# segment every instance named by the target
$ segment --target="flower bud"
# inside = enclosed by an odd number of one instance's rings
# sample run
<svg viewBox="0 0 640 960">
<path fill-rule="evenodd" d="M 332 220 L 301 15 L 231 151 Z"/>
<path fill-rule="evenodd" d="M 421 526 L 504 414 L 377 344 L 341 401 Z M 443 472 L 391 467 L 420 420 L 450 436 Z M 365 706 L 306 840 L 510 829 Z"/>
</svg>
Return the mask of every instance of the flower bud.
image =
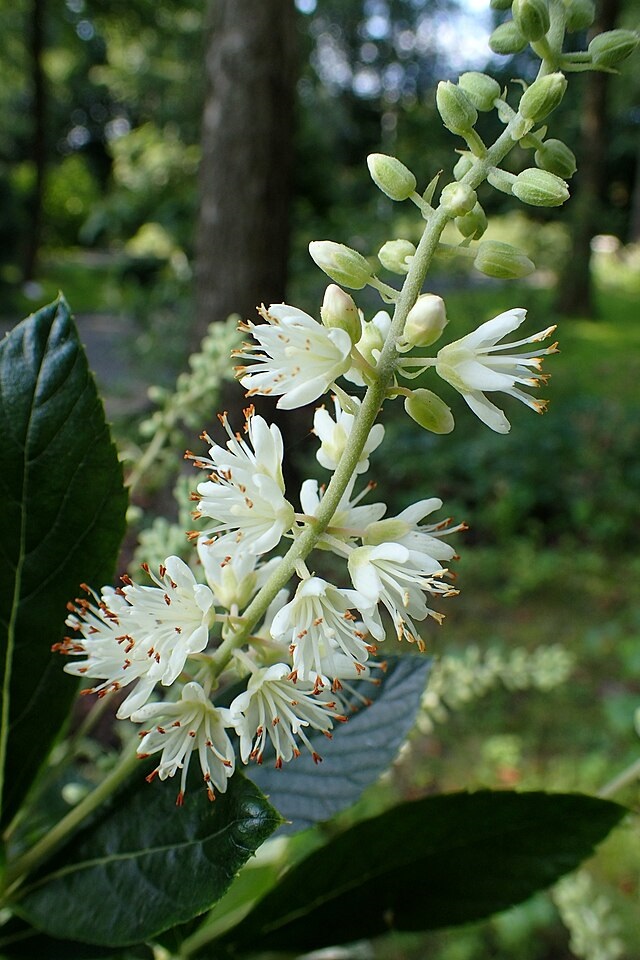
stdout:
<svg viewBox="0 0 640 960">
<path fill-rule="evenodd" d="M 344 286 L 354 289 L 361 289 L 368 283 L 372 275 L 372 270 L 367 261 L 361 254 L 345 245 L 330 241 L 312 241 L 309 245 L 309 251 L 312 258 L 315 262 L 331 279 Z"/>
<path fill-rule="evenodd" d="M 562 73 L 556 72 L 539 78 L 527 88 L 520 99 L 519 108 L 520 115 L 534 123 L 538 123 L 558 106 L 562 99 L 567 86 L 567 81 Z"/>
<path fill-rule="evenodd" d="M 352 343 L 356 343 L 361 335 L 361 324 L 359 312 L 351 296 L 334 284 L 330 284 L 326 290 L 320 312 L 322 323 L 328 328 L 339 328 L 347 331 Z"/>
<path fill-rule="evenodd" d="M 469 132 L 477 121 L 477 111 L 462 89 L 450 81 L 441 81 L 438 85 L 436 93 L 436 101 L 437 107 L 446 128 L 455 134 L 462 135 Z"/>
<path fill-rule="evenodd" d="M 519 173 L 512 185 L 512 193 L 523 202 L 530 205 L 548 207 L 562 205 L 569 197 L 568 187 L 564 180 L 550 172 L 534 168 L 529 168 Z"/>
<path fill-rule="evenodd" d="M 499 83 L 493 78 L 483 73 L 471 71 L 462 74 L 459 78 L 458 83 L 477 110 L 484 111 L 490 111 L 493 107 L 495 99 L 499 97 L 501 92 Z"/>
<path fill-rule="evenodd" d="M 488 225 L 487 218 L 480 204 L 476 203 L 473 209 L 464 216 L 456 218 L 455 223 L 456 227 L 464 237 L 476 240 L 480 239 L 486 230 Z"/>
<path fill-rule="evenodd" d="M 407 274 L 411 264 L 411 260 L 416 251 L 415 246 L 409 241 L 402 239 L 387 241 L 380 249 L 378 253 L 378 258 L 383 267 L 394 273 L 401 274 Z"/>
<path fill-rule="evenodd" d="M 549 10 L 545 0 L 513 0 L 512 9 L 513 20 L 522 34 L 528 42 L 535 42 L 543 38 L 549 29 L 550 25 Z"/>
<path fill-rule="evenodd" d="M 460 180 L 472 169 L 474 162 L 471 154 L 464 152 L 460 156 L 453 169 L 453 174 L 456 180 Z"/>
<path fill-rule="evenodd" d="M 472 210 L 477 201 L 477 197 L 476 192 L 466 184 L 455 181 L 446 185 L 441 192 L 440 203 L 444 210 L 453 217 L 458 217 L 463 216 Z"/>
<path fill-rule="evenodd" d="M 409 312 L 405 322 L 402 339 L 408 347 L 422 347 L 431 345 L 439 338 L 448 322 L 444 300 L 435 294 L 426 293 L 419 296 L 414 305 Z"/>
<path fill-rule="evenodd" d="M 511 7 L 512 0 L 490 0 L 490 7 L 493 9 L 502 11 L 507 10 Z"/>
<path fill-rule="evenodd" d="M 535 265 L 526 255 L 510 244 L 499 241 L 486 240 L 480 244 L 474 263 L 474 267 L 486 276 L 502 279 L 519 279 L 529 275 L 535 270 Z"/>
<path fill-rule="evenodd" d="M 422 388 L 413 391 L 405 400 L 404 405 L 405 410 L 413 420 L 426 430 L 438 434 L 448 434 L 454 429 L 455 422 L 450 409 L 441 398 L 431 391 Z"/>
<path fill-rule="evenodd" d="M 402 163 L 394 157 L 376 153 L 367 156 L 367 164 L 371 177 L 380 190 L 393 200 L 401 201 L 410 197 L 416 190 L 416 179 L 412 172 Z"/>
<path fill-rule="evenodd" d="M 594 65 L 606 67 L 610 67 L 627 58 L 638 46 L 639 38 L 637 32 L 621 29 L 617 29 L 602 33 L 594 37 L 589 44 L 588 51 L 591 55 Z"/>
<path fill-rule="evenodd" d="M 509 20 L 497 26 L 490 36 L 488 41 L 490 49 L 495 53 L 505 55 L 509 55 L 518 53 L 524 50 L 527 45 L 527 41 L 513 20 Z"/>
<path fill-rule="evenodd" d="M 596 11 L 593 0 L 570 0 L 566 6 L 566 27 L 569 32 L 574 32 L 588 28 L 594 22 Z"/>
<path fill-rule="evenodd" d="M 536 151 L 534 157 L 535 162 L 538 167 L 565 179 L 571 178 L 577 169 L 575 154 L 562 141 L 555 139 L 548 139 Z"/>
</svg>

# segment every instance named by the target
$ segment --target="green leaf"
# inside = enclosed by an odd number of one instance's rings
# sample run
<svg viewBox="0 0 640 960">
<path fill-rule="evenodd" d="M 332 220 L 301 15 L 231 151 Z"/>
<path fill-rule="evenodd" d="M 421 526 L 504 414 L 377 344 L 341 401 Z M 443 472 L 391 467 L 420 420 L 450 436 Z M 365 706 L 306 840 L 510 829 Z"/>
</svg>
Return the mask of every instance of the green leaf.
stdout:
<svg viewBox="0 0 640 960">
<path fill-rule="evenodd" d="M 237 773 L 230 779 L 227 791 L 211 803 L 195 773 L 183 808 L 175 807 L 175 790 L 167 782 L 135 783 L 118 797 L 112 809 L 98 822 L 83 831 L 46 866 L 46 870 L 22 895 L 14 908 L 21 916 L 46 934 L 107 946 L 124 946 L 144 941 L 207 910 L 224 894 L 239 869 L 282 821 L 255 785 Z"/>
<path fill-rule="evenodd" d="M 365 788 L 375 781 L 391 764 L 412 727 L 426 685 L 431 663 L 427 657 L 408 655 L 388 658 L 387 669 L 378 687 L 364 680 L 353 684 L 353 688 L 373 702 L 366 708 L 352 696 L 351 703 L 361 708 L 350 716 L 348 723 L 338 726 L 330 742 L 318 731 L 308 737 L 324 760 L 318 766 L 306 750 L 299 758 L 277 770 L 266 754 L 263 765 L 251 768 L 250 776 L 288 822 L 279 831 L 292 833 L 328 819 L 358 800 Z"/>
<path fill-rule="evenodd" d="M 113 948 L 106 948 L 75 941 L 55 939 L 41 933 L 14 916 L 0 928 L 0 957 L 4 960 L 33 960 L 38 957 L 47 960 L 153 960 L 153 950 L 149 947 L 140 944 L 135 948 L 125 948 L 121 951 L 114 952 Z"/>
<path fill-rule="evenodd" d="M 287 950 L 302 952 L 380 935 L 390 930 L 423 931 L 477 920 L 516 904 L 556 881 L 586 858 L 627 811 L 614 803 L 582 795 L 484 791 L 434 796 L 400 806 L 348 829 L 294 867 L 219 944 L 238 951 Z"/>
<path fill-rule="evenodd" d="M 64 635 L 65 603 L 77 595 L 80 581 L 102 585 L 110 580 L 125 526 L 126 497 L 120 464 L 111 441 L 102 406 L 66 302 L 61 298 L 20 323 L 0 344 L 0 528 L 3 534 L 0 549 L 0 662 L 1 679 L 0 754 L 0 796 L 2 800 L 2 822 L 6 822 L 18 808 L 66 718 L 78 685 L 62 671 L 62 662 L 49 651 Z"/>
</svg>

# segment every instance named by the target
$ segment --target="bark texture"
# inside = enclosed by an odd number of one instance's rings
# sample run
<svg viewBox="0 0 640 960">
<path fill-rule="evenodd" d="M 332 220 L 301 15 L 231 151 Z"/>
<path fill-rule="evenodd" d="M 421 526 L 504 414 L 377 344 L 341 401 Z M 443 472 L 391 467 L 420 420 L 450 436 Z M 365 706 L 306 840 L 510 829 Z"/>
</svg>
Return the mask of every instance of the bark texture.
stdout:
<svg viewBox="0 0 640 960">
<path fill-rule="evenodd" d="M 193 340 L 197 344 L 211 321 L 225 319 L 231 312 L 253 317 L 259 302 L 278 302 L 284 299 L 288 248 L 296 60 L 295 8 L 292 0 L 212 0 L 209 45 L 206 56 L 207 92 L 203 118 L 199 221 L 196 240 L 196 327 Z"/>
</svg>

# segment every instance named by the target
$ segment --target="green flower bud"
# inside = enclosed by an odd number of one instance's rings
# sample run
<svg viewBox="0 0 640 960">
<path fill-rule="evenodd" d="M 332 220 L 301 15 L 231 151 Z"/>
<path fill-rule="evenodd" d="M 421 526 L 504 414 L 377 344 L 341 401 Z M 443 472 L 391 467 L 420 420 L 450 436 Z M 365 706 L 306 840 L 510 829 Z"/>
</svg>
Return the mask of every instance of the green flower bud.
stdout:
<svg viewBox="0 0 640 960">
<path fill-rule="evenodd" d="M 454 429 L 455 423 L 451 410 L 438 396 L 431 391 L 422 388 L 412 391 L 411 395 L 405 399 L 404 406 L 405 410 L 413 420 L 426 430 L 438 434 L 448 434 Z"/>
<path fill-rule="evenodd" d="M 367 157 L 367 164 L 371 177 L 380 190 L 393 200 L 400 201 L 409 198 L 416 189 L 416 178 L 407 167 L 394 157 L 381 154 L 372 154 Z"/>
<path fill-rule="evenodd" d="M 409 270 L 412 258 L 416 251 L 415 246 L 409 241 L 401 239 L 386 242 L 380 249 L 378 253 L 378 258 L 383 266 L 391 272 L 399 274 L 407 274 Z"/>
<path fill-rule="evenodd" d="M 333 280 L 340 285 L 355 289 L 361 289 L 368 283 L 372 275 L 372 270 L 368 262 L 361 254 L 345 245 L 330 241 L 314 241 L 309 244 L 309 252 L 315 263 Z"/>
<path fill-rule="evenodd" d="M 429 346 L 439 338 L 448 322 L 444 300 L 435 294 L 426 293 L 419 296 L 416 302 L 407 315 L 402 336 L 403 345 L 407 348 Z"/>
<path fill-rule="evenodd" d="M 486 230 L 488 225 L 487 218 L 480 204 L 476 203 L 473 209 L 464 216 L 456 218 L 455 223 L 456 227 L 464 237 L 476 240 L 480 239 Z"/>
<path fill-rule="evenodd" d="M 530 42 L 535 42 L 543 38 L 549 29 L 550 25 L 549 10 L 545 0 L 513 0 L 512 9 L 513 19 L 523 36 Z"/>
<path fill-rule="evenodd" d="M 360 314 L 352 297 L 335 284 L 330 284 L 326 290 L 320 312 L 322 323 L 329 328 L 339 328 L 345 330 L 349 335 L 352 343 L 356 343 L 361 335 L 361 327 Z"/>
<path fill-rule="evenodd" d="M 491 34 L 488 41 L 490 49 L 495 53 L 505 55 L 509 55 L 518 53 L 524 50 L 527 45 L 527 41 L 513 20 L 509 20 L 499 25 Z"/>
<path fill-rule="evenodd" d="M 594 37 L 589 44 L 588 51 L 591 55 L 593 63 L 599 66 L 610 67 L 627 58 L 638 46 L 639 38 L 637 32 L 621 29 L 617 29 L 602 33 Z"/>
<path fill-rule="evenodd" d="M 459 158 L 453 169 L 453 174 L 456 180 L 460 180 L 472 169 L 474 162 L 471 154 L 464 152 Z"/>
<path fill-rule="evenodd" d="M 535 265 L 526 255 L 510 244 L 499 241 L 486 240 L 480 244 L 474 263 L 474 267 L 486 276 L 502 279 L 519 279 L 529 275 L 535 270 Z"/>
<path fill-rule="evenodd" d="M 507 10 L 511 7 L 512 0 L 490 0 L 490 7 L 493 9 L 502 11 Z"/>
<path fill-rule="evenodd" d="M 575 154 L 561 141 L 556 139 L 549 139 L 543 143 L 535 153 L 534 158 L 536 165 L 540 168 L 565 179 L 571 178 L 577 169 Z"/>
<path fill-rule="evenodd" d="M 472 188 L 465 184 L 454 181 L 443 188 L 440 198 L 440 204 L 447 213 L 454 217 L 458 217 L 463 216 L 472 210 L 477 201 L 477 197 L 476 193 Z"/>
<path fill-rule="evenodd" d="M 472 129 L 477 120 L 477 111 L 462 89 L 450 81 L 441 81 L 438 85 L 436 93 L 436 103 L 445 127 L 455 134 L 463 135 Z"/>
<path fill-rule="evenodd" d="M 539 122 L 556 108 L 563 98 L 567 85 L 567 80 L 561 72 L 557 72 L 541 77 L 528 87 L 521 97 L 519 105 L 519 112 L 522 117 L 535 123 Z"/>
<path fill-rule="evenodd" d="M 593 22 L 595 18 L 596 10 L 593 0 L 570 0 L 566 6 L 566 27 L 569 32 L 574 32 L 588 28 Z"/>
<path fill-rule="evenodd" d="M 569 197 L 568 185 L 559 177 L 547 171 L 534 168 L 530 168 L 521 172 L 516 178 L 512 186 L 512 193 L 523 202 L 530 205 L 548 207 L 562 205 Z"/>
<path fill-rule="evenodd" d="M 459 79 L 458 83 L 477 110 L 484 111 L 490 111 L 493 107 L 495 99 L 500 96 L 501 89 L 499 83 L 493 78 L 483 73 L 471 71 L 462 74 Z"/>
</svg>

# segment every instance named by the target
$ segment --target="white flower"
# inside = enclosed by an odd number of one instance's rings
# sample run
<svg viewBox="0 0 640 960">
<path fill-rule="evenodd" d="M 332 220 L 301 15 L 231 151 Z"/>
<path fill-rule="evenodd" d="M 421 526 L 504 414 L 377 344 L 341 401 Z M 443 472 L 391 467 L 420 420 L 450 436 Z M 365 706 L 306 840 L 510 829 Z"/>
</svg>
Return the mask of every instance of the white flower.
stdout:
<svg viewBox="0 0 640 960">
<path fill-rule="evenodd" d="M 338 328 L 327 328 L 299 309 L 285 304 L 273 304 L 267 310 L 263 307 L 258 311 L 267 323 L 257 325 L 250 321 L 240 327 L 251 333 L 259 346 L 246 342 L 241 350 L 234 351 L 234 356 L 255 361 L 250 367 L 238 365 L 236 373 L 249 396 L 257 394 L 280 396 L 276 406 L 285 409 L 293 409 L 314 401 L 328 389 L 332 382 L 347 371 L 350 365 L 351 340 L 347 332 Z"/>
<path fill-rule="evenodd" d="M 324 673 L 334 680 L 345 666 L 344 657 L 351 663 L 361 666 L 375 650 L 366 640 L 366 632 L 351 611 L 363 600 L 353 591 L 339 589 L 319 577 L 312 577 L 301 581 L 293 599 L 277 612 L 271 627 L 271 634 L 276 641 L 288 644 L 293 661 L 293 674 L 298 680 L 316 682 Z"/>
<path fill-rule="evenodd" d="M 197 549 L 207 582 L 213 593 L 217 604 L 227 610 L 236 609 L 243 609 L 262 586 L 270 574 L 280 562 L 280 557 L 275 557 L 265 563 L 260 564 L 260 558 L 251 550 L 252 545 L 245 540 L 238 543 L 232 543 L 228 537 L 215 539 L 198 539 Z"/>
<path fill-rule="evenodd" d="M 248 435 L 248 442 L 231 432 L 225 415 L 220 418 L 229 436 L 226 449 L 216 444 L 210 447 L 210 458 L 196 458 L 191 452 L 186 455 L 195 460 L 196 466 L 211 470 L 210 479 L 198 485 L 198 511 L 193 515 L 198 518 L 204 515 L 217 522 L 205 532 L 209 535 L 224 532 L 235 532 L 237 541 L 246 539 L 254 554 L 262 554 L 274 548 L 294 523 L 294 509 L 284 496 L 284 485 L 282 474 L 283 443 L 281 433 L 274 423 L 270 427 L 262 417 L 254 415 L 249 407 L 245 429 Z"/>
<path fill-rule="evenodd" d="M 84 655 L 86 659 L 66 664 L 65 671 L 78 676 L 99 679 L 104 682 L 91 689 L 100 696 L 117 691 L 137 680 L 136 686 L 118 708 L 117 718 L 127 718 L 147 701 L 156 684 L 171 685 L 182 672 L 189 656 L 201 652 L 209 642 L 209 627 L 214 617 L 213 596 L 208 586 L 197 583 L 189 568 L 178 557 L 169 557 L 161 567 L 159 577 L 150 574 L 157 586 L 141 586 L 124 577 L 125 586 L 117 591 L 105 588 L 100 599 L 94 596 L 95 605 L 84 599 L 70 605 L 72 614 L 66 622 L 83 637 L 68 638 L 54 648 L 65 654 Z"/>
<path fill-rule="evenodd" d="M 385 519 L 370 525 L 364 533 L 364 544 L 373 545 L 392 541 L 431 557 L 437 561 L 448 561 L 456 557 L 455 549 L 450 545 L 442 541 L 443 537 L 467 529 L 466 524 L 459 524 L 453 527 L 449 518 L 436 524 L 420 525 L 421 521 L 429 514 L 442 508 L 442 501 L 437 498 L 429 498 L 418 502 L 408 507 L 395 517 Z"/>
<path fill-rule="evenodd" d="M 329 412 L 323 407 L 316 409 L 314 417 L 314 431 L 322 443 L 316 455 L 320 464 L 327 469 L 333 471 L 337 466 L 339 460 L 349 443 L 349 439 L 355 418 L 354 414 L 343 409 L 338 397 L 334 395 L 335 421 L 331 416 Z M 384 435 L 384 426 L 376 423 L 371 429 L 355 470 L 359 474 L 365 472 L 369 466 L 368 456 L 382 443 Z M 349 398 L 356 410 L 360 408 L 360 400 L 356 397 Z"/>
<path fill-rule="evenodd" d="M 391 326 L 391 316 L 385 311 L 380 311 L 374 315 L 371 321 L 365 321 L 362 312 L 360 315 L 362 330 L 360 338 L 356 345 L 358 351 L 368 363 L 375 367 L 383 347 Z M 365 386 L 364 378 L 358 368 L 354 366 L 345 373 L 345 379 L 359 386 Z"/>
<path fill-rule="evenodd" d="M 516 384 L 535 387 L 547 380 L 541 373 L 541 356 L 557 352 L 556 343 L 548 348 L 513 354 L 503 352 L 528 344 L 541 342 L 555 330 L 555 325 L 522 340 L 498 345 L 498 340 L 519 327 L 526 317 L 526 310 L 516 307 L 484 323 L 474 332 L 442 348 L 436 358 L 436 372 L 459 392 L 473 412 L 489 427 L 500 434 L 510 431 L 510 424 L 503 412 L 486 397 L 486 392 L 501 391 L 519 400 L 539 413 L 544 412 L 546 401 L 534 399 Z"/>
<path fill-rule="evenodd" d="M 348 568 L 354 587 L 373 607 L 380 602 L 386 607 L 394 623 L 398 639 L 404 638 L 423 647 L 413 620 L 423 620 L 429 615 L 441 623 L 443 615 L 430 609 L 426 602 L 425 593 L 449 596 L 457 593 L 440 579 L 446 572 L 435 559 L 428 555 L 396 543 L 389 542 L 371 546 L 356 547 L 349 555 Z M 369 611 L 368 628 L 376 639 L 384 640 L 384 628 L 379 617 Z"/>
<path fill-rule="evenodd" d="M 288 679 L 292 669 L 282 662 L 257 671 L 250 677 L 247 690 L 234 699 L 229 709 L 230 719 L 240 738 L 240 753 L 244 764 L 253 759 L 261 764 L 267 740 L 272 742 L 276 757 L 276 768 L 300 754 L 296 737 L 304 744 L 316 763 L 321 760 L 305 733 L 305 728 L 317 729 L 330 739 L 334 720 L 342 722 L 347 719 L 337 711 L 339 704 L 327 691 L 305 683 L 295 683 Z"/>
<path fill-rule="evenodd" d="M 321 549 L 330 549 L 342 556 L 347 556 L 348 546 L 355 539 L 361 537 L 368 526 L 381 518 L 386 510 L 386 505 L 382 503 L 359 505 L 362 498 L 374 488 L 375 484 L 369 484 L 351 500 L 351 496 L 356 478 L 355 475 L 350 481 L 341 499 L 324 536 L 319 540 L 317 547 Z M 317 480 L 308 479 L 303 482 L 300 493 L 300 497 L 303 513 L 309 516 L 315 516 L 322 501 L 323 488 L 319 488 Z"/>
<path fill-rule="evenodd" d="M 185 685 L 179 702 L 165 702 L 149 703 L 132 714 L 131 720 L 138 723 L 153 722 L 153 729 L 140 732 L 141 741 L 138 748 L 138 755 L 143 758 L 162 751 L 159 764 L 147 778 L 150 782 L 156 775 L 162 780 L 175 775 L 178 770 L 182 770 L 180 790 L 176 802 L 179 807 L 183 804 L 187 775 L 192 753 L 197 749 L 204 780 L 210 801 L 215 799 L 214 787 L 221 793 L 226 792 L 228 778 L 233 774 L 235 763 L 233 747 L 225 729 L 228 725 L 228 711 L 215 708 L 198 683 L 190 682 Z"/>
</svg>

